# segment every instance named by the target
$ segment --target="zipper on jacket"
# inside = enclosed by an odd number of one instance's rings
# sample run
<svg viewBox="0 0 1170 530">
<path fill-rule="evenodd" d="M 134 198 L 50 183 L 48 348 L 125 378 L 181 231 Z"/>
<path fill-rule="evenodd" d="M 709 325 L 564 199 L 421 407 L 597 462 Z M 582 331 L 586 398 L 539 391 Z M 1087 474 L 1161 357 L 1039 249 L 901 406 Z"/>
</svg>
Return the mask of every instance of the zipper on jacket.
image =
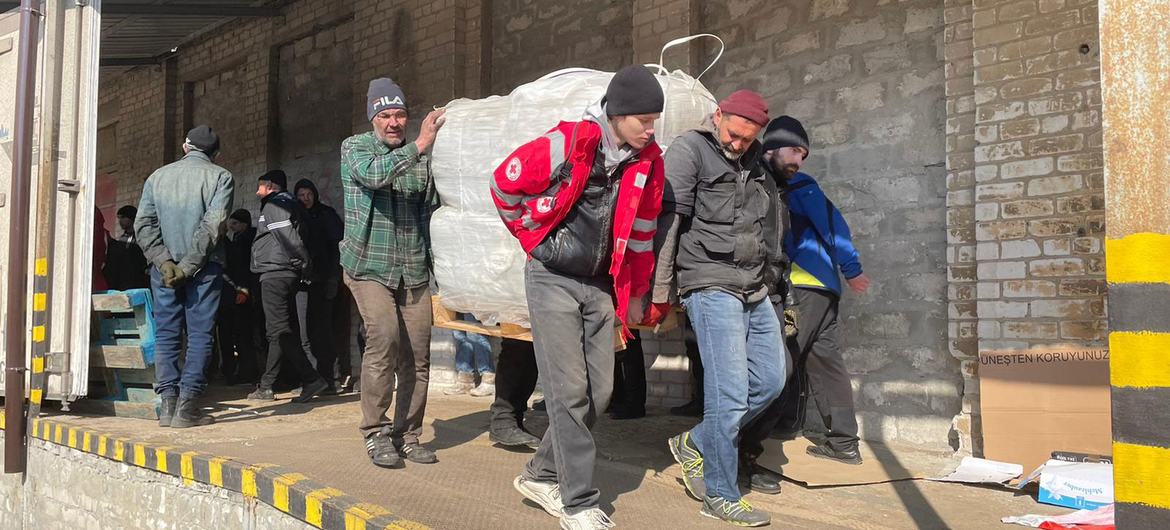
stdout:
<svg viewBox="0 0 1170 530">
<path fill-rule="evenodd" d="M 612 240 L 613 236 L 612 229 L 613 217 L 617 214 L 613 210 L 612 205 L 614 201 L 614 185 L 615 179 L 611 176 L 607 174 L 605 188 L 605 192 L 602 204 L 602 217 L 599 229 L 599 248 L 605 248 L 606 238 Z M 605 252 L 597 252 L 598 255 L 590 271 L 596 275 L 600 273 L 598 269 L 605 258 Z M 611 260 L 614 249 L 611 247 L 608 253 Z M 615 175 L 623 169 L 620 165 L 615 171 Z"/>
</svg>

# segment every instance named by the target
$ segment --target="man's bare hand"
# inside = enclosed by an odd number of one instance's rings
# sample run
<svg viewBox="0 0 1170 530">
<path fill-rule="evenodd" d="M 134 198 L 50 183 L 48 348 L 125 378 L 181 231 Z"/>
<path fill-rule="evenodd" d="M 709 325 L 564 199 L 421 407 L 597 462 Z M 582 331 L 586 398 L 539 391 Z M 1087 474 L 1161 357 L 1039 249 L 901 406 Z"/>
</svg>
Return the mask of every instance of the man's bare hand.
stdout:
<svg viewBox="0 0 1170 530">
<path fill-rule="evenodd" d="M 427 152 L 431 147 L 443 122 L 442 118 L 445 113 L 445 109 L 440 109 L 429 112 L 422 122 L 419 137 L 415 140 L 415 144 L 420 152 Z"/>
<path fill-rule="evenodd" d="M 869 287 L 871 282 L 867 275 L 863 273 L 851 279 L 847 279 L 846 282 L 853 291 L 859 294 L 865 293 Z"/>
</svg>

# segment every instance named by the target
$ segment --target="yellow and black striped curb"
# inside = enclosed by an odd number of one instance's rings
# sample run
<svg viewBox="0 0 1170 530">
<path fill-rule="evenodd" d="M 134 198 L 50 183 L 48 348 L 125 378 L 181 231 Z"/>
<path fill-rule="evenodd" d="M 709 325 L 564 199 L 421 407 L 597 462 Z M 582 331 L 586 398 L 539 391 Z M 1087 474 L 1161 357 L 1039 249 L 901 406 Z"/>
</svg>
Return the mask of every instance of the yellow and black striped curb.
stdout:
<svg viewBox="0 0 1170 530">
<path fill-rule="evenodd" d="M 248 498 L 256 499 L 318 528 L 329 530 L 427 530 L 426 525 L 398 517 L 382 506 L 357 500 L 341 491 L 312 480 L 305 475 L 274 464 L 252 464 L 229 458 L 168 446 L 135 441 L 122 436 L 98 432 L 47 419 L 33 419 L 30 428 L 30 437 L 127 464 L 177 477 L 187 486 L 197 482 L 238 492 Z M 4 415 L 0 411 L 0 430 L 5 427 Z"/>
</svg>

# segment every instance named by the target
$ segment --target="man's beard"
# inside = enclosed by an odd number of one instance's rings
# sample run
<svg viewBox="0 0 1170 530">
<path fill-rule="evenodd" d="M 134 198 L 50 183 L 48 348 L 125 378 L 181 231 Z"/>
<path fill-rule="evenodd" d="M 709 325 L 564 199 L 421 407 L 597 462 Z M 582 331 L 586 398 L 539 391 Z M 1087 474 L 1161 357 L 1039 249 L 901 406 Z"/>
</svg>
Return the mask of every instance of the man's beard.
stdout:
<svg viewBox="0 0 1170 530">
<path fill-rule="evenodd" d="M 781 177 L 785 180 L 790 180 L 799 171 L 799 167 L 795 164 L 787 164 L 779 168 L 779 173 Z"/>
<path fill-rule="evenodd" d="M 392 148 L 396 148 L 400 147 L 405 144 L 405 135 L 399 136 L 396 140 L 392 140 L 388 139 L 386 135 L 381 131 L 375 130 L 375 133 L 379 141 Z"/>
<path fill-rule="evenodd" d="M 724 145 L 721 145 L 720 147 L 723 154 L 728 160 L 733 161 L 737 161 L 743 156 L 744 152 L 736 152 Z"/>
</svg>

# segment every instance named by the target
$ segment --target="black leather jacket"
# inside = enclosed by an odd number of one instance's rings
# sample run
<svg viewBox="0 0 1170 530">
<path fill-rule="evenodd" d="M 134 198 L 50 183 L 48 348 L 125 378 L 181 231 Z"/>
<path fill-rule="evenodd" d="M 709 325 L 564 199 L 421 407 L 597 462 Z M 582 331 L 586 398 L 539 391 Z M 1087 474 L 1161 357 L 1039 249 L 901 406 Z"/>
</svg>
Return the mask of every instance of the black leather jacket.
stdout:
<svg viewBox="0 0 1170 530">
<path fill-rule="evenodd" d="M 619 164 L 612 173 L 607 173 L 604 166 L 604 157 L 599 148 L 594 157 L 594 163 L 582 195 L 560 224 L 549 233 L 539 245 L 532 250 L 531 255 L 550 269 L 569 275 L 581 277 L 594 277 L 607 274 L 612 260 L 613 244 L 613 229 L 620 179 L 625 163 Z"/>
</svg>

